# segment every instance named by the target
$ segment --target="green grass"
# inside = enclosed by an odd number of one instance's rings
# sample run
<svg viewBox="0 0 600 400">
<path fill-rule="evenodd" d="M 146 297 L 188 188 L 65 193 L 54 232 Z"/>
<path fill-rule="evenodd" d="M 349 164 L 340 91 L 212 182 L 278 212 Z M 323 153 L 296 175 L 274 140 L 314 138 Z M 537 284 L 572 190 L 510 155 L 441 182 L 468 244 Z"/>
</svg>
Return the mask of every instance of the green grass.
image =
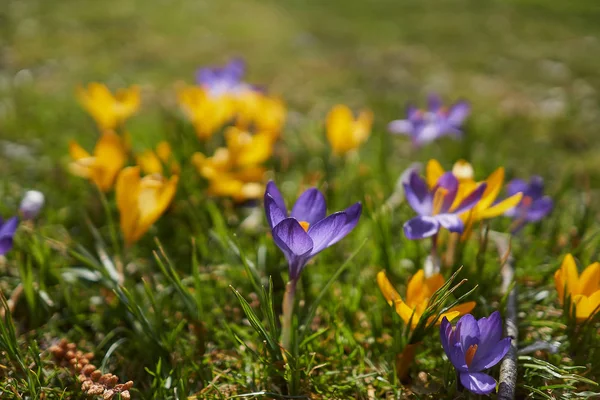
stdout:
<svg viewBox="0 0 600 400">
<path fill-rule="evenodd" d="M 0 8 L 0 216 L 12 216 L 25 189 L 44 191 L 48 203 L 34 229 L 20 228 L 14 249 L 0 264 L 0 292 L 8 299 L 22 286 L 11 317 L 0 324 L 0 398 L 82 398 L 75 378 L 53 363 L 46 349 L 63 337 L 96 354 L 93 364 L 134 383 L 133 399 L 228 398 L 237 394 L 252 398 L 439 398 L 454 398 L 454 377 L 435 332 L 424 341 L 411 374 L 412 385 L 401 385 L 394 376 L 394 339 L 398 322 L 377 289 L 375 274 L 384 268 L 403 294 L 407 279 L 421 266 L 429 245 L 406 240 L 401 225 L 414 214 L 406 204 L 388 214 L 380 211 L 401 172 L 412 162 L 438 158 L 447 169 L 460 157 L 472 162 L 480 179 L 503 165 L 509 178 L 542 175 L 557 206 L 552 216 L 513 239 L 519 293 L 520 349 L 539 340 L 560 343 L 558 354 L 540 351 L 519 358 L 518 398 L 586 398 L 600 389 L 584 380 L 599 381 L 598 338 L 575 334 L 560 311 L 552 277 L 564 254 L 572 251 L 584 266 L 600 259 L 598 228 L 600 125 L 599 101 L 600 79 L 600 7 L 595 0 L 426 1 L 402 0 L 347 1 L 288 0 L 175 1 L 4 0 Z M 291 112 L 277 155 L 270 165 L 289 203 L 301 189 L 314 184 L 326 192 L 330 212 L 362 200 L 366 209 L 353 234 L 318 256 L 302 275 L 298 321 L 304 321 L 321 294 L 321 299 L 296 355 L 286 362 L 267 339 L 277 340 L 279 314 L 287 276 L 285 260 L 268 235 L 264 217 L 255 231 L 239 225 L 250 210 L 204 195 L 205 184 L 183 156 L 184 173 L 174 205 L 142 240 L 124 254 L 112 242 L 109 222 L 118 223 L 117 208 L 109 195 L 108 216 L 93 186 L 67 172 L 69 140 L 75 139 L 89 150 L 97 138 L 94 123 L 75 102 L 74 87 L 97 80 L 114 88 L 136 83 L 143 87 L 143 108 L 127 125 L 135 150 L 149 148 L 163 138 L 171 139 L 179 157 L 197 151 L 194 140 L 173 141 L 184 132 L 193 137 L 190 128 L 176 121 L 175 82 L 192 82 L 197 66 L 221 63 L 238 54 L 249 63 L 249 81 L 260 83 L 284 98 Z M 407 101 L 422 104 L 430 91 L 440 92 L 447 101 L 465 97 L 474 105 L 463 142 L 443 140 L 417 151 L 385 131 L 386 122 L 401 116 Z M 340 101 L 357 109 L 368 106 L 376 113 L 373 133 L 356 160 L 331 159 L 324 134 L 324 118 L 329 108 Z M 470 298 L 479 304 L 473 313 L 481 317 L 505 306 L 500 287 L 499 259 L 492 245 L 481 255 L 479 242 L 470 242 L 446 276 L 463 263 L 461 278 L 470 279 L 458 295 L 479 284 Z M 490 226 L 504 232 L 510 223 L 501 217 Z M 329 279 L 349 260 L 337 279 L 322 293 Z M 125 280 L 116 280 L 112 264 Z M 250 304 L 246 308 L 232 288 Z M 259 335 L 257 322 L 266 326 Z"/>
</svg>

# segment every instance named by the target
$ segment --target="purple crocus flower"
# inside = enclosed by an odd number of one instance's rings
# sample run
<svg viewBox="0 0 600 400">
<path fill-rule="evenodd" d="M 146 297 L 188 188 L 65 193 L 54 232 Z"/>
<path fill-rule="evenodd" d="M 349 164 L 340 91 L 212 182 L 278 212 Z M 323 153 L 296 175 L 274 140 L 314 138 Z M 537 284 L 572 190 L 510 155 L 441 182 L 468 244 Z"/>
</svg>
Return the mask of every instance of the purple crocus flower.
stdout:
<svg viewBox="0 0 600 400">
<path fill-rule="evenodd" d="M 218 97 L 224 95 L 238 95 L 253 88 L 250 85 L 242 81 L 246 70 L 245 62 L 241 59 L 236 58 L 232 60 L 223 67 L 212 67 L 202 68 L 197 71 L 196 79 L 198 84 L 209 92 L 210 96 Z"/>
<path fill-rule="evenodd" d="M 388 131 L 394 134 L 403 134 L 411 137 L 414 146 L 418 147 L 434 141 L 443 136 L 451 136 L 457 138 L 462 136 L 461 126 L 470 112 L 470 105 L 465 101 L 460 101 L 452 105 L 448 108 L 444 107 L 440 97 L 436 95 L 430 95 L 428 99 L 428 110 L 421 110 L 411 105 L 407 106 L 407 119 L 395 120 L 388 124 Z"/>
<path fill-rule="evenodd" d="M 289 265 L 289 281 L 295 281 L 299 276 L 307 262 L 318 253 L 336 243 L 352 231 L 358 222 L 362 209 L 361 202 L 357 203 L 340 212 L 337 212 L 326 217 L 326 204 L 323 194 L 315 188 L 308 189 L 299 196 L 289 215 L 282 196 L 275 183 L 270 181 L 267 185 L 264 197 L 265 209 L 267 220 L 272 230 L 272 234 L 275 242 L 285 255 Z"/>
<path fill-rule="evenodd" d="M 5 221 L 0 217 L 0 256 L 5 254 L 12 249 L 13 245 L 13 238 L 15 233 L 18 226 L 18 217 L 13 217 Z"/>
<path fill-rule="evenodd" d="M 543 179 L 539 176 L 533 176 L 528 183 L 519 179 L 515 179 L 508 183 L 507 187 L 508 197 L 520 192 L 524 193 L 522 199 L 518 205 L 506 211 L 504 214 L 516 220 L 511 230 L 515 233 L 522 229 L 525 224 L 539 221 L 549 214 L 553 208 L 553 200 L 548 196 L 544 196 L 543 192 L 544 188 Z"/>
<path fill-rule="evenodd" d="M 470 313 L 461 317 L 454 329 L 446 317 L 443 318 L 440 327 L 440 336 L 443 348 L 448 358 L 454 366 L 458 374 L 461 383 L 465 388 L 474 393 L 486 395 L 494 391 L 496 384 L 494 378 L 482 371 L 489 369 L 501 361 L 510 348 L 511 337 L 502 338 L 502 320 L 500 314 L 497 310 L 487 318 L 475 319 Z"/>
<path fill-rule="evenodd" d="M 486 187 L 485 183 L 481 184 L 463 198 L 458 204 L 454 204 L 458 193 L 459 183 L 456 177 L 450 172 L 444 173 L 438 180 L 433 188 L 429 188 L 427 184 L 414 170 L 410 175 L 407 182 L 403 183 L 406 199 L 409 204 L 419 215 L 406 222 L 404 226 L 404 232 L 407 238 L 414 240 L 434 236 L 443 227 L 452 232 L 462 233 L 464 225 L 459 215 L 475 206 L 482 196 Z"/>
</svg>

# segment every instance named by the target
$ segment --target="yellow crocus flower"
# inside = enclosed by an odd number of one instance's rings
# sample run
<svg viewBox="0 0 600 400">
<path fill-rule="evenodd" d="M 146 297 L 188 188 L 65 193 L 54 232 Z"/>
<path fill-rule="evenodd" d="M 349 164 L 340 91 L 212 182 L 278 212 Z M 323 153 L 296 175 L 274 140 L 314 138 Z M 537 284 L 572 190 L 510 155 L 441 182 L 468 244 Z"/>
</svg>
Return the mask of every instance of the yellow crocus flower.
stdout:
<svg viewBox="0 0 600 400">
<path fill-rule="evenodd" d="M 181 167 L 173 157 L 171 148 L 168 142 L 164 141 L 160 141 L 155 150 L 147 150 L 139 154 L 136 158 L 137 163 L 145 174 L 152 174 L 156 173 L 164 175 L 164 167 L 168 166 L 172 175 L 179 175 Z"/>
<path fill-rule="evenodd" d="M 270 135 L 273 140 L 278 139 L 285 123 L 287 111 L 285 104 L 281 99 L 254 91 L 248 91 L 238 99 L 238 107 L 236 124 L 240 129 L 245 130 L 252 128 L 257 132 L 262 132 Z"/>
<path fill-rule="evenodd" d="M 235 127 L 231 127 L 226 130 L 225 134 L 226 144 L 231 156 L 231 163 L 238 167 L 261 164 L 270 158 L 273 152 L 273 139 L 271 135 L 265 132 L 260 132 L 253 135 L 246 131 L 241 130 Z"/>
<path fill-rule="evenodd" d="M 69 152 L 74 161 L 70 165 L 70 171 L 74 174 L 88 179 L 95 183 L 99 189 L 105 192 L 109 191 L 112 187 L 116 176 L 123 167 L 127 159 L 127 153 L 124 141 L 121 137 L 113 132 L 107 131 L 101 135 L 94 148 L 93 155 L 90 154 L 78 144 L 72 140 L 69 145 Z"/>
<path fill-rule="evenodd" d="M 179 90 L 178 95 L 178 101 L 182 109 L 194 127 L 198 138 L 202 140 L 207 140 L 228 121 L 233 118 L 235 110 L 235 100 L 229 96 L 224 95 L 218 97 L 210 96 L 203 88 L 196 86 L 188 86 Z"/>
<path fill-rule="evenodd" d="M 174 197 L 179 178 L 176 174 L 168 180 L 159 174 L 153 174 L 140 177 L 140 166 L 126 168 L 119 174 L 116 185 L 116 196 L 117 204 L 120 214 L 120 224 L 122 233 L 127 247 L 140 239 L 165 211 Z"/>
<path fill-rule="evenodd" d="M 471 226 L 474 222 L 499 216 L 509 209 L 515 207 L 521 201 L 522 193 L 518 193 L 494 204 L 503 186 L 505 173 L 503 167 L 499 167 L 484 181 L 487 185 L 480 201 L 470 210 L 460 215 L 461 218 L 467 227 Z M 472 165 L 464 160 L 458 160 L 453 167 L 452 172 L 459 182 L 458 192 L 454 202 L 453 206 L 457 205 L 481 183 L 474 180 L 474 171 Z M 431 187 L 435 186 L 436 182 L 445 172 L 440 164 L 437 160 L 433 159 L 427 163 L 426 172 L 427 183 Z M 465 232 L 470 231 L 465 228 Z"/>
<path fill-rule="evenodd" d="M 384 271 L 380 271 L 377 276 L 377 282 L 384 297 L 390 306 L 395 306 L 396 311 L 403 321 L 407 324 L 411 321 L 411 330 L 415 329 L 428 306 L 432 295 L 445 283 L 444 279 L 441 274 L 435 274 L 426 278 L 423 270 L 419 270 L 408 282 L 405 302 L 400 295 L 394 288 L 388 279 Z M 451 320 L 461 315 L 468 313 L 475 307 L 476 303 L 472 301 L 455 306 L 440 316 L 436 323 L 439 324 L 444 316 Z"/>
<path fill-rule="evenodd" d="M 335 154 L 343 155 L 352 150 L 356 149 L 367 140 L 370 134 L 373 120 L 373 112 L 366 110 L 362 111 L 356 120 L 351 111 L 346 105 L 335 105 L 327 115 L 326 128 L 328 140 Z"/>
<path fill-rule="evenodd" d="M 596 262 L 590 265 L 579 276 L 575 260 L 571 254 L 567 254 L 563 260 L 560 268 L 556 271 L 554 276 L 556 288 L 561 306 L 569 296 L 575 307 L 575 316 L 578 321 L 583 321 L 588 319 L 600 310 L 600 263 Z"/>
<path fill-rule="evenodd" d="M 115 129 L 122 124 L 139 109 L 140 103 L 140 91 L 138 86 L 134 85 L 128 88 L 120 89 L 113 95 L 106 85 L 94 82 L 89 84 L 86 88 L 79 86 L 76 91 L 77 97 L 83 107 L 93 118 L 102 131 Z"/>
</svg>

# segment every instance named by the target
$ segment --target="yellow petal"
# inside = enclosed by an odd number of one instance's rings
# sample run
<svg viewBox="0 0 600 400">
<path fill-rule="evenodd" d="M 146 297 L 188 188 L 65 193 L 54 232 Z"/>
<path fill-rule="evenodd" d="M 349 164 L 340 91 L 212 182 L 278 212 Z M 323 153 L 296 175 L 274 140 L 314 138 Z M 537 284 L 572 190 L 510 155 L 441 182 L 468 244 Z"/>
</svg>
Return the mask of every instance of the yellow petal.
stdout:
<svg viewBox="0 0 600 400">
<path fill-rule="evenodd" d="M 327 137 L 334 153 L 343 154 L 355 148 L 356 144 L 353 136 L 351 133 L 353 121 L 353 116 L 351 111 L 346 105 L 335 105 L 327 115 L 326 128 Z"/>
<path fill-rule="evenodd" d="M 69 146 L 69 152 L 71 156 L 74 160 L 77 160 L 91 157 L 91 155 L 77 143 L 74 141 L 70 141 Z"/>
<path fill-rule="evenodd" d="M 573 302 L 575 309 L 576 314 L 575 315 L 578 322 L 582 322 L 590 318 L 600 310 L 600 290 L 590 296 L 578 295 L 573 296 Z"/>
<path fill-rule="evenodd" d="M 163 164 L 157 155 L 151 150 L 146 150 L 138 155 L 136 158 L 137 165 L 139 165 L 142 169 L 145 174 L 152 174 L 157 173 L 161 174 L 163 171 Z"/>
<path fill-rule="evenodd" d="M 439 179 L 445 172 L 440 163 L 436 159 L 432 159 L 427 162 L 426 168 L 426 176 L 427 184 L 432 188 L 434 187 Z"/>
<path fill-rule="evenodd" d="M 577 293 L 587 296 L 590 296 L 597 291 L 600 290 L 600 263 L 597 262 L 590 265 L 584 270 L 579 278 L 578 286 L 576 290 Z"/>
<path fill-rule="evenodd" d="M 364 110 L 360 112 L 360 113 L 354 127 L 354 137 L 358 144 L 361 144 L 367 140 L 370 135 L 374 116 L 372 111 L 368 110 Z"/>
<path fill-rule="evenodd" d="M 477 207 L 478 211 L 477 214 L 479 220 L 487 219 L 495 217 L 501 215 L 506 211 L 518 205 L 522 198 L 523 194 L 522 193 L 518 193 L 514 195 L 509 197 L 486 209 L 481 208 L 481 211 L 479 211 L 480 207 Z"/>
<path fill-rule="evenodd" d="M 116 177 L 119 172 L 123 167 L 126 161 L 127 157 L 121 137 L 111 131 L 103 133 L 94 150 L 95 163 L 94 180 L 101 190 L 107 191 L 111 188 Z"/>
<path fill-rule="evenodd" d="M 412 320 L 411 324 L 410 329 L 416 328 L 421 317 L 421 315 L 414 309 L 410 307 L 400 299 L 394 302 L 395 308 L 397 313 L 407 325 L 408 324 L 412 316 Z"/>
<path fill-rule="evenodd" d="M 572 291 L 578 287 L 578 273 L 574 258 L 571 254 L 567 254 L 563 260 L 560 268 L 555 272 L 555 286 L 561 303 L 562 305 L 566 296 L 578 294 Z"/>
<path fill-rule="evenodd" d="M 179 177 L 174 175 L 167 181 L 160 175 L 154 174 L 143 178 L 140 184 L 140 189 L 138 197 L 138 207 L 140 215 L 134 234 L 134 241 L 139 240 L 167 209 L 174 197 L 176 190 Z"/>
<path fill-rule="evenodd" d="M 427 297 L 431 297 L 436 291 L 444 285 L 445 281 L 442 275 L 438 273 L 437 273 L 425 279 L 425 284 L 428 289 L 429 293 Z"/>
<path fill-rule="evenodd" d="M 122 234 L 127 245 L 131 245 L 135 240 L 135 233 L 137 222 L 139 218 L 139 211 L 137 205 L 139 195 L 140 183 L 140 167 L 127 167 L 121 171 L 117 179 L 116 186 L 116 198 L 117 204 L 120 214 L 120 223 Z"/>
<path fill-rule="evenodd" d="M 416 307 L 416 305 L 421 303 L 426 297 L 428 297 L 426 293 L 424 293 L 425 288 L 425 284 L 424 271 L 419 269 L 416 274 L 411 277 L 409 281 L 407 286 L 406 297 L 406 301 L 410 307 Z"/>
<path fill-rule="evenodd" d="M 472 301 L 468 302 L 467 302 L 460 304 L 459 304 L 449 309 L 448 312 L 458 312 L 460 316 L 468 313 L 472 311 L 476 305 L 476 302 Z"/>
<path fill-rule="evenodd" d="M 436 320 L 436 325 L 440 325 L 444 317 L 445 317 L 450 321 L 454 320 L 456 317 L 460 316 L 460 313 L 457 311 L 448 311 L 448 312 L 441 314 L 437 321 Z M 433 317 L 429 318 L 432 319 Z"/>
<path fill-rule="evenodd" d="M 396 301 L 402 300 L 400 295 L 394 288 L 388 279 L 384 271 L 380 271 L 377 275 L 377 282 L 380 289 L 384 297 L 390 306 Z"/>
<path fill-rule="evenodd" d="M 504 168 L 500 167 L 489 176 L 486 180 L 486 188 L 483 194 L 481 199 L 478 203 L 478 207 L 482 210 L 489 208 L 493 204 L 497 197 L 502 187 L 504 180 Z"/>
</svg>

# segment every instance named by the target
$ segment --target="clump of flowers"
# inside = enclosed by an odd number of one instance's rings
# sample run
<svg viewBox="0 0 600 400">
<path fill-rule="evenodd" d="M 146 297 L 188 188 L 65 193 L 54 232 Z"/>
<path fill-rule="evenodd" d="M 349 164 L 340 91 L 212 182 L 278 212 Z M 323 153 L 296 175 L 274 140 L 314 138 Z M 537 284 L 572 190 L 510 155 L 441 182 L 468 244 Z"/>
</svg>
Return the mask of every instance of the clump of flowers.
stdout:
<svg viewBox="0 0 600 400">
<path fill-rule="evenodd" d="M 120 384 L 118 376 L 108 373 L 104 374 L 91 363 L 91 359 L 94 357 L 94 353 L 84 353 L 78 349 L 75 343 L 69 343 L 66 339 L 62 339 L 58 344 L 51 346 L 48 350 L 53 355 L 55 364 L 68 369 L 77 377 L 81 384 L 81 389 L 87 396 L 102 396 L 103 400 L 119 399 L 128 400 L 131 398 L 129 390 L 133 387 L 133 380 Z"/>
<path fill-rule="evenodd" d="M 440 326 L 440 337 L 444 351 L 456 370 L 460 384 L 468 390 L 476 394 L 487 395 L 494 391 L 496 387 L 496 382 L 494 378 L 483 372 L 499 363 L 509 350 L 511 343 L 511 337 L 503 338 L 502 320 L 499 312 L 496 311 L 489 316 L 476 320 L 471 314 L 467 314 L 460 318 L 455 327 L 452 326 L 448 319 L 444 317 Z"/>
<path fill-rule="evenodd" d="M 275 183 L 271 181 L 267 185 L 264 197 L 264 202 L 266 217 L 276 244 L 284 254 L 288 262 L 289 280 L 286 289 L 283 306 L 282 341 L 284 348 L 289 349 L 293 310 L 296 286 L 302 272 L 308 262 L 317 254 L 341 240 L 352 231 L 357 224 L 362 211 L 362 206 L 359 201 L 345 210 L 326 216 L 326 203 L 323 194 L 315 188 L 308 189 L 300 195 L 289 214 L 282 195 Z"/>
<path fill-rule="evenodd" d="M 547 216 L 553 210 L 553 202 L 550 197 L 544 195 L 544 183 L 542 178 L 538 176 L 532 176 L 529 182 L 518 179 L 512 180 L 507 186 L 508 195 L 511 196 L 519 192 L 523 194 L 521 201 L 514 207 L 507 210 L 504 214 L 515 220 L 511 228 L 512 233 L 517 233 L 528 223 L 538 222 Z"/>
<path fill-rule="evenodd" d="M 169 143 L 165 141 L 161 141 L 157 145 L 155 150 L 145 150 L 136 156 L 136 162 L 145 174 L 159 174 L 164 175 L 168 173 L 175 175 L 179 175 L 181 171 L 181 167 L 174 157 Z"/>
<path fill-rule="evenodd" d="M 354 117 L 350 108 L 344 105 L 336 105 L 328 112 L 326 125 L 327 137 L 334 154 L 341 155 L 345 154 L 360 147 L 368 138 L 370 134 L 373 120 L 373 112 L 366 110 L 361 111 L 356 119 Z"/>
<path fill-rule="evenodd" d="M 88 179 L 94 183 L 101 191 L 106 192 L 112 188 L 116 177 L 127 161 L 127 153 L 126 146 L 122 137 L 111 131 L 108 131 L 103 133 L 96 143 L 93 154 L 89 153 L 73 140 L 69 146 L 69 151 L 73 161 L 70 165 L 70 171 L 75 175 Z"/>
<path fill-rule="evenodd" d="M 596 262 L 591 264 L 579 275 L 575 261 L 571 254 L 567 254 L 563 260 L 561 267 L 554 273 L 555 285 L 561 305 L 567 305 L 577 322 L 582 322 L 588 320 L 600 311 L 600 263 Z"/>
<path fill-rule="evenodd" d="M 94 82 L 89 84 L 86 88 L 82 87 L 77 88 L 77 97 L 84 109 L 89 113 L 96 122 L 101 131 L 114 130 L 121 127 L 128 118 L 138 111 L 140 104 L 140 92 L 139 87 L 135 85 L 122 89 L 118 89 L 114 96 L 105 84 Z"/>
<path fill-rule="evenodd" d="M 454 104 L 449 107 L 445 107 L 441 99 L 438 95 L 430 95 L 428 99 L 428 106 L 426 110 L 421 110 L 411 105 L 407 106 L 407 118 L 393 121 L 388 124 L 388 130 L 394 134 L 402 134 L 410 137 L 414 146 L 419 147 L 434 141 L 444 136 L 450 136 L 456 138 L 461 138 L 463 134 L 461 127 L 464 121 L 470 113 L 470 105 L 464 101 L 460 101 Z"/>
<path fill-rule="evenodd" d="M 116 198 L 120 216 L 120 226 L 126 245 L 130 245 L 139 240 L 168 208 L 174 197 L 179 179 L 179 175 L 173 175 L 168 179 L 157 173 L 140 177 L 140 166 L 125 168 L 119 175 L 116 185 Z"/>
</svg>

